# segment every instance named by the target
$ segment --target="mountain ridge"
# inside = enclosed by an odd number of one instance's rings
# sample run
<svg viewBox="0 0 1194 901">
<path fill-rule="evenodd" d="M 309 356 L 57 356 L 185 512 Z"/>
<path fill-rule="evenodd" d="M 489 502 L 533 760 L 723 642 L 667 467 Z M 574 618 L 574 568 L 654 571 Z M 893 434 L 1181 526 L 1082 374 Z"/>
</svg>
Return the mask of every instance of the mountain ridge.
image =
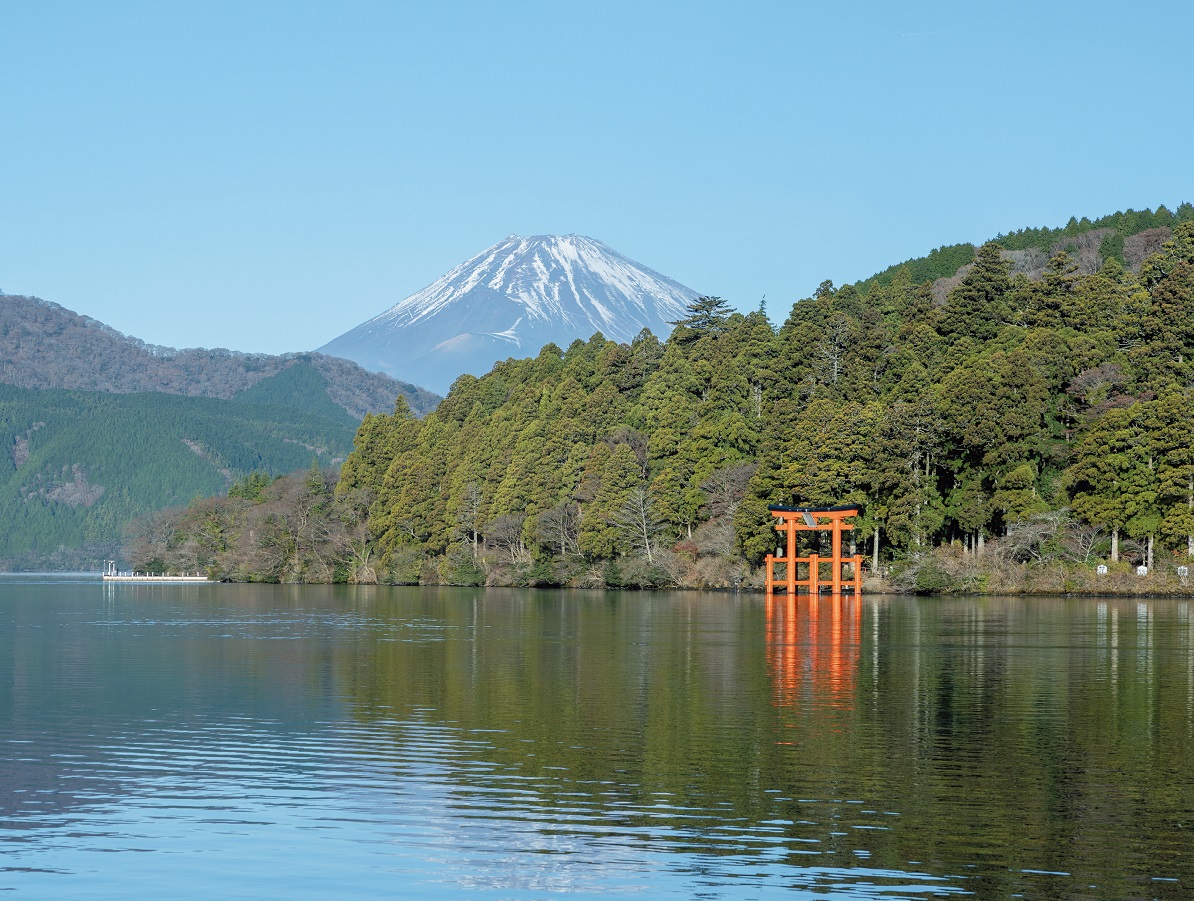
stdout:
<svg viewBox="0 0 1194 901">
<path fill-rule="evenodd" d="M 1096 271 L 1105 259 L 1114 258 L 1132 272 L 1137 271 L 1145 258 L 1158 251 L 1179 224 L 1194 219 L 1194 205 L 1184 201 L 1171 211 L 1163 203 L 1155 209 L 1117 211 L 1094 219 L 1071 217 L 1064 227 L 1028 227 L 997 235 L 988 240 L 1001 246 L 1015 273 L 1023 274 L 1030 278 L 1039 278 L 1049 258 L 1061 250 L 1070 253 L 1086 275 Z M 919 257 L 910 258 L 853 283 L 856 289 L 865 292 L 873 285 L 886 286 L 903 270 L 914 284 L 953 280 L 964 267 L 973 262 L 979 244 L 964 242 L 938 247 Z"/>
<path fill-rule="evenodd" d="M 26 388 L 54 388 L 122 394 L 153 392 L 182 396 L 230 399 L 298 363 L 312 366 L 325 380 L 328 399 L 358 421 L 368 413 L 391 412 L 399 393 L 419 416 L 433 408 L 440 398 L 420 388 L 362 368 L 358 364 L 315 352 L 302 352 L 279 355 L 245 353 L 223 349 L 177 349 L 149 344 L 98 321 L 41 298 L 19 295 L 0 295 L 0 383 Z"/>
</svg>

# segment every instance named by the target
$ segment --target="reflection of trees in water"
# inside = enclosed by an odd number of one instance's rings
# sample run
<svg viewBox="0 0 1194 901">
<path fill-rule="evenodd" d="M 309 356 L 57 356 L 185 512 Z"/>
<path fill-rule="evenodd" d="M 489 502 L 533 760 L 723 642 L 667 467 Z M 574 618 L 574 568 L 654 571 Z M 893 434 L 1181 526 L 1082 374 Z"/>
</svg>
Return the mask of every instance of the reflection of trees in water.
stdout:
<svg viewBox="0 0 1194 901">
<path fill-rule="evenodd" d="M 338 647 L 338 668 L 363 719 L 388 721 L 401 744 L 405 719 L 429 718 L 477 739 L 451 763 L 465 792 L 501 775 L 533 781 L 536 807 L 546 812 L 568 804 L 619 828 L 673 826 L 714 843 L 718 826 L 733 822 L 746 830 L 776 829 L 802 850 L 870 853 L 870 864 L 903 869 L 916 859 L 931 873 L 978 867 L 968 886 L 992 898 L 1032 887 L 1020 869 L 1063 870 L 1097 885 L 1128 887 L 1128 873 L 1168 876 L 1194 856 L 1194 843 L 1180 823 L 1194 821 L 1194 765 L 1186 754 L 1194 711 L 1194 649 L 1180 608 L 1157 601 L 1143 620 L 1132 602 L 1110 604 L 1119 611 L 1114 649 L 1097 604 L 1045 600 L 790 599 L 737 601 L 724 595 L 476 592 L 467 599 L 447 588 L 395 609 L 406 622 L 394 634 L 367 647 Z"/>
<path fill-rule="evenodd" d="M 350 652 L 339 662 L 364 719 L 390 721 L 398 742 L 417 739 L 426 718 L 454 726 L 461 736 L 475 736 L 473 752 L 442 761 L 459 776 L 461 792 L 490 790 L 515 778 L 534 790 L 534 805 L 547 814 L 565 807 L 614 829 L 640 828 L 653 835 L 662 828 L 682 830 L 694 838 L 731 822 L 757 822 L 767 816 L 767 800 L 759 786 L 755 735 L 767 728 L 757 717 L 769 715 L 750 699 L 766 695 L 766 674 L 761 648 L 760 607 L 719 594 L 664 595 L 587 592 L 464 591 L 445 589 L 419 593 L 396 640 L 376 643 L 365 659 Z M 721 807 L 725 817 L 709 818 L 709 811 Z"/>
<path fill-rule="evenodd" d="M 312 742 L 340 716 L 340 699 L 366 727 L 336 733 L 359 753 L 352 761 L 401 805 L 405 780 L 432 780 L 456 814 L 664 847 L 752 855 L 803 866 L 813 851 L 842 867 L 868 865 L 970 876 L 961 884 L 986 898 L 1019 892 L 1068 896 L 1093 883 L 1109 898 L 1142 895 L 1138 880 L 1190 876 L 1194 852 L 1194 621 L 1184 601 L 777 599 L 771 602 L 722 594 L 255 586 L 209 586 L 172 601 L 167 591 L 109 588 L 84 614 L 45 620 L 40 605 L 12 605 L 0 641 L 0 735 L 38 742 L 0 778 L 0 808 L 12 812 L 28 802 L 10 787 L 41 788 L 42 813 L 78 810 L 96 793 L 144 791 L 130 776 L 123 741 L 151 751 L 203 744 L 229 755 L 242 739 Z M 87 795 L 73 793 L 63 782 L 82 758 L 93 765 Z M 1149 883 L 1149 895 L 1188 896 L 1189 884 Z M 1069 877 L 1027 876 L 1022 869 L 1068 871 Z"/>
</svg>

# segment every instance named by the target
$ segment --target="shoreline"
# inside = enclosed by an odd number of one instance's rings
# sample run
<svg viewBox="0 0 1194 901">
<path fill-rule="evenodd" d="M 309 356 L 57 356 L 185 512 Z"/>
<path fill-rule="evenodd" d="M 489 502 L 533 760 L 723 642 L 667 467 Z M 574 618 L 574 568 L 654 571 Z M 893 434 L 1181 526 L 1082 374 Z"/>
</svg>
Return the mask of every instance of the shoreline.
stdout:
<svg viewBox="0 0 1194 901">
<path fill-rule="evenodd" d="M 894 579 L 867 579 L 859 596 L 984 597 L 1049 597 L 1083 599 L 1147 597 L 1194 598 L 1194 578 L 1187 579 L 1184 586 L 1179 578 L 1164 572 L 1142 576 L 1113 573 L 1105 575 L 1087 574 L 1082 577 L 1049 578 L 1060 574 L 1034 570 L 1017 571 L 984 574 L 985 578 L 959 578 L 948 586 L 918 587 L 898 584 Z M 112 584 L 275 584 L 298 585 L 351 585 L 371 587 L 430 587 L 525 588 L 540 590 L 599 590 L 631 593 L 643 591 L 694 591 L 767 596 L 762 585 L 749 584 L 708 586 L 690 585 L 619 586 L 572 584 L 518 584 L 503 579 L 481 584 L 464 584 L 447 581 L 405 582 L 333 582 L 304 580 L 268 582 L 254 579 L 212 578 L 205 576 L 171 576 L 146 574 L 105 576 L 102 572 L 71 570 L 0 571 L 0 581 L 27 578 Z M 777 600 L 789 598 L 785 593 L 770 596 Z M 823 592 L 817 596 L 824 598 L 834 597 L 833 593 Z M 852 592 L 844 592 L 837 597 L 853 598 Z M 807 599 L 809 594 L 796 594 L 794 598 Z"/>
</svg>

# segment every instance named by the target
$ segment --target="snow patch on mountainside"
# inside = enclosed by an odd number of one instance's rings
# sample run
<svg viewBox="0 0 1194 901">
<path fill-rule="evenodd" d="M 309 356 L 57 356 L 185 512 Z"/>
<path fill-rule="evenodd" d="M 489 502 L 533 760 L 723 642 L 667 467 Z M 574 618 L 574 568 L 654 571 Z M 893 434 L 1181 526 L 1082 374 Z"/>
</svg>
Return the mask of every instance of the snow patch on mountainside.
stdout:
<svg viewBox="0 0 1194 901">
<path fill-rule="evenodd" d="M 515 349 L 531 355 L 549 341 L 565 347 L 576 338 L 587 339 L 599 331 L 612 340 L 629 342 L 645 327 L 663 339 L 698 293 L 630 259 L 597 240 L 579 235 L 522 237 L 513 235 L 457 266 L 425 288 L 319 349 L 442 392 L 462 372 L 481 375 Z M 459 355 L 467 347 L 469 360 Z"/>
</svg>

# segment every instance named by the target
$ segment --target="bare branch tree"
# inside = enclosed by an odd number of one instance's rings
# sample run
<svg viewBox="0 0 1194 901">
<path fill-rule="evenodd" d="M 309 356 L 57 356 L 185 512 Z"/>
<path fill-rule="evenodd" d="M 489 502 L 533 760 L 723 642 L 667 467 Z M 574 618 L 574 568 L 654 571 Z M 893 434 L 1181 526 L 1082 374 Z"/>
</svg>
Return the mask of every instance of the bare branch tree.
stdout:
<svg viewBox="0 0 1194 901">
<path fill-rule="evenodd" d="M 628 544 L 643 555 L 650 562 L 654 562 L 653 552 L 655 539 L 660 531 L 660 523 L 654 512 L 652 499 L 647 491 L 640 486 L 632 489 L 624 504 L 614 517 L 614 522 L 626 535 Z"/>
<path fill-rule="evenodd" d="M 497 517 L 490 521 L 486 526 L 485 537 L 487 543 L 491 543 L 496 547 L 508 554 L 512 563 L 530 563 L 531 555 L 526 546 L 523 536 L 523 518 L 517 515 L 510 514 Z"/>
<path fill-rule="evenodd" d="M 748 483 L 758 468 L 758 463 L 741 463 L 719 469 L 700 485 L 708 499 L 708 506 L 711 518 L 717 519 L 733 517 L 744 497 Z"/>
<path fill-rule="evenodd" d="M 579 509 L 574 503 L 565 503 L 541 513 L 536 523 L 535 536 L 538 541 L 561 556 L 580 553 L 577 543 L 579 532 Z"/>
<path fill-rule="evenodd" d="M 475 481 L 469 481 L 465 487 L 462 503 L 458 516 L 458 524 L 463 537 L 470 541 L 473 558 L 477 557 L 478 551 L 480 528 L 480 520 L 483 502 L 483 496 L 479 484 Z"/>
<path fill-rule="evenodd" d="M 1001 542 L 1002 548 L 1012 559 L 1023 562 L 1029 560 L 1041 563 L 1057 558 L 1062 552 L 1060 538 L 1068 519 L 1068 510 L 1055 510 L 1034 515 L 1025 521 L 1009 524 L 1006 538 Z"/>
<path fill-rule="evenodd" d="M 840 378 L 852 335 L 852 327 L 849 317 L 842 313 L 836 313 L 825 327 L 822 338 L 816 347 L 816 355 L 822 365 L 819 378 L 826 384 L 834 387 Z"/>
<path fill-rule="evenodd" d="M 1106 530 L 1100 526 L 1090 525 L 1072 520 L 1067 523 L 1064 531 L 1063 540 L 1067 554 L 1074 560 L 1089 565 L 1097 556 L 1097 549 L 1107 536 Z"/>
</svg>

